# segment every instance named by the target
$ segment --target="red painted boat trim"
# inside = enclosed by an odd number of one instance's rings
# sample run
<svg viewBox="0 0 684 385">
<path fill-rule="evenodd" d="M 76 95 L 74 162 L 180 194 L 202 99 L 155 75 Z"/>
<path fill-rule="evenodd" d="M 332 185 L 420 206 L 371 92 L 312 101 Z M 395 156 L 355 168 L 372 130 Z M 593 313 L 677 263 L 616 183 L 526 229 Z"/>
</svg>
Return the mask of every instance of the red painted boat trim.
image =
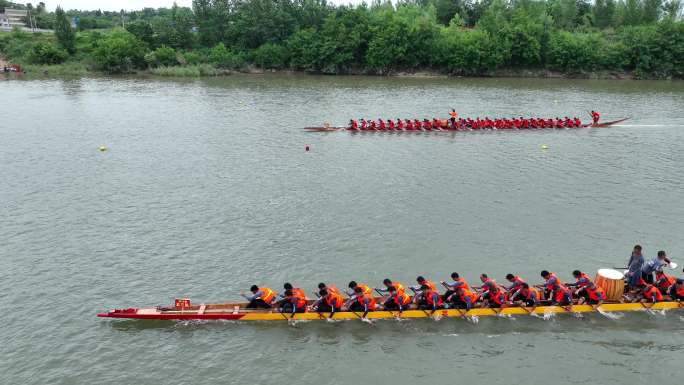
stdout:
<svg viewBox="0 0 684 385">
<path fill-rule="evenodd" d="M 96 317 L 107 318 L 138 319 L 143 319 L 148 320 L 152 319 L 157 320 L 237 320 L 243 317 L 246 314 L 232 314 L 228 313 L 214 314 L 203 314 L 199 315 L 195 313 L 183 314 L 166 314 L 162 313 L 156 314 L 138 314 L 137 310 L 132 312 L 117 311 L 102 313 L 98 313 Z"/>
</svg>

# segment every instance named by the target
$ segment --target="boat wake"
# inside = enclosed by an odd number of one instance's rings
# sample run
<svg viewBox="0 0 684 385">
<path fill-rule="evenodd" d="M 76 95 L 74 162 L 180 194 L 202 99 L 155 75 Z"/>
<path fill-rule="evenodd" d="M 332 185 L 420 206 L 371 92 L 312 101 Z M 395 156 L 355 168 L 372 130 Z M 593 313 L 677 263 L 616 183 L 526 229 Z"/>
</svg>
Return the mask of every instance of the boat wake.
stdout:
<svg viewBox="0 0 684 385">
<path fill-rule="evenodd" d="M 596 309 L 599 313 L 600 314 L 605 317 L 612 320 L 617 320 L 622 318 L 623 316 L 624 318 L 624 313 L 609 312 L 603 311 L 600 307 Z"/>
</svg>

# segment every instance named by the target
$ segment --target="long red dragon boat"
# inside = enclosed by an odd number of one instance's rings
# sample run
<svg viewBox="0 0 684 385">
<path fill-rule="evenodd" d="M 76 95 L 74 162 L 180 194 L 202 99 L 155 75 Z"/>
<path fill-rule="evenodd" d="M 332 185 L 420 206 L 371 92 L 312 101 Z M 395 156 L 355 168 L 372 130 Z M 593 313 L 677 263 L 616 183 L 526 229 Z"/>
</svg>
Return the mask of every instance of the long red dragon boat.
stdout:
<svg viewBox="0 0 684 385">
<path fill-rule="evenodd" d="M 569 127 L 546 127 L 542 128 L 538 127 L 502 128 L 482 128 L 476 127 L 466 124 L 462 124 L 451 125 L 448 120 L 441 120 L 441 127 L 434 127 L 427 129 L 423 128 L 415 129 L 417 128 L 410 129 L 404 128 L 400 129 L 396 127 L 392 129 L 388 128 L 381 129 L 377 127 L 375 128 L 355 128 L 340 126 L 333 126 L 325 125 L 321 127 L 304 127 L 304 130 L 310 132 L 337 132 L 341 131 L 358 132 L 429 132 L 482 131 L 517 131 L 542 130 L 565 129 L 590 128 L 604 128 L 619 124 L 630 118 L 623 118 L 617 120 L 594 123 L 585 123 L 577 126 Z"/>
</svg>

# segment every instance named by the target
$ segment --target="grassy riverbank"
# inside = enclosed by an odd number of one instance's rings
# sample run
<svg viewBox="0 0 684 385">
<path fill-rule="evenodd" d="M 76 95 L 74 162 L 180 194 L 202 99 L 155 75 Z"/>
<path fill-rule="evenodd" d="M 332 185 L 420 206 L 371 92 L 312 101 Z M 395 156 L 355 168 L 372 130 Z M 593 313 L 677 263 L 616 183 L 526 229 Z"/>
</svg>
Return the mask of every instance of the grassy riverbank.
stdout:
<svg viewBox="0 0 684 385">
<path fill-rule="evenodd" d="M 227 14 L 221 14 L 213 2 L 196 1 L 194 9 L 176 7 L 138 14 L 133 13 L 125 28 L 71 30 L 62 11 L 55 15 L 55 34 L 33 34 L 17 31 L 0 34 L 0 53 L 28 70 L 29 76 L 81 76 L 91 73 L 139 73 L 170 77 L 222 76 L 237 72 L 248 73 L 274 71 L 333 74 L 408 76 L 476 76 L 663 79 L 684 78 L 684 22 L 679 20 L 680 7 L 666 11 L 662 2 L 653 10 L 651 0 L 636 0 L 630 7 L 614 4 L 610 16 L 603 0 L 592 5 L 578 0 L 505 1 L 489 0 L 471 8 L 446 11 L 432 0 L 423 5 L 379 3 L 371 5 L 333 7 L 315 2 L 308 5 L 292 4 L 286 10 L 271 2 L 268 10 L 249 8 L 258 0 L 249 0 Z M 317 17 L 307 19 L 312 12 Z"/>
</svg>

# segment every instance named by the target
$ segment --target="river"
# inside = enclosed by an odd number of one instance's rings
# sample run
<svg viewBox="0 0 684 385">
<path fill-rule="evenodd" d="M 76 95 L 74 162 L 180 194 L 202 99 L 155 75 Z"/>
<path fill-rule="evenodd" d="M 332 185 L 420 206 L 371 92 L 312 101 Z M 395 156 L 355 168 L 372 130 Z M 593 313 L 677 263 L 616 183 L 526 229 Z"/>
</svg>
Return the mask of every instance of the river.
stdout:
<svg viewBox="0 0 684 385">
<path fill-rule="evenodd" d="M 418 273 L 436 281 L 456 270 L 473 283 L 485 271 L 501 282 L 509 271 L 537 283 L 541 269 L 554 271 L 567 281 L 575 268 L 594 274 L 597 268 L 625 265 L 633 244 L 642 243 L 648 258 L 662 248 L 684 265 L 684 82 L 574 80 L 329 77 L 286 75 L 242 75 L 215 79 L 175 80 L 140 78 L 96 78 L 72 80 L 0 81 L 3 106 L 0 121 L 0 261 L 2 268 L 1 384 L 303 384 L 530 383 L 673 384 L 684 359 L 684 312 L 628 314 L 614 319 L 600 315 L 480 319 L 479 324 L 458 319 L 377 322 L 375 326 L 353 321 L 332 323 L 149 322 L 100 320 L 95 314 L 108 308 L 168 304 L 177 296 L 203 302 L 234 300 L 253 283 L 280 289 L 286 280 L 311 291 L 320 280 L 344 286 L 351 278 L 378 286 L 385 276 L 411 285 Z M 463 116 L 541 115 L 587 117 L 587 110 L 598 109 L 606 120 L 632 117 L 620 126 L 602 129 L 464 133 L 306 133 L 300 128 L 323 123 L 344 124 L 351 118 L 445 116 L 453 106 Z"/>
</svg>

